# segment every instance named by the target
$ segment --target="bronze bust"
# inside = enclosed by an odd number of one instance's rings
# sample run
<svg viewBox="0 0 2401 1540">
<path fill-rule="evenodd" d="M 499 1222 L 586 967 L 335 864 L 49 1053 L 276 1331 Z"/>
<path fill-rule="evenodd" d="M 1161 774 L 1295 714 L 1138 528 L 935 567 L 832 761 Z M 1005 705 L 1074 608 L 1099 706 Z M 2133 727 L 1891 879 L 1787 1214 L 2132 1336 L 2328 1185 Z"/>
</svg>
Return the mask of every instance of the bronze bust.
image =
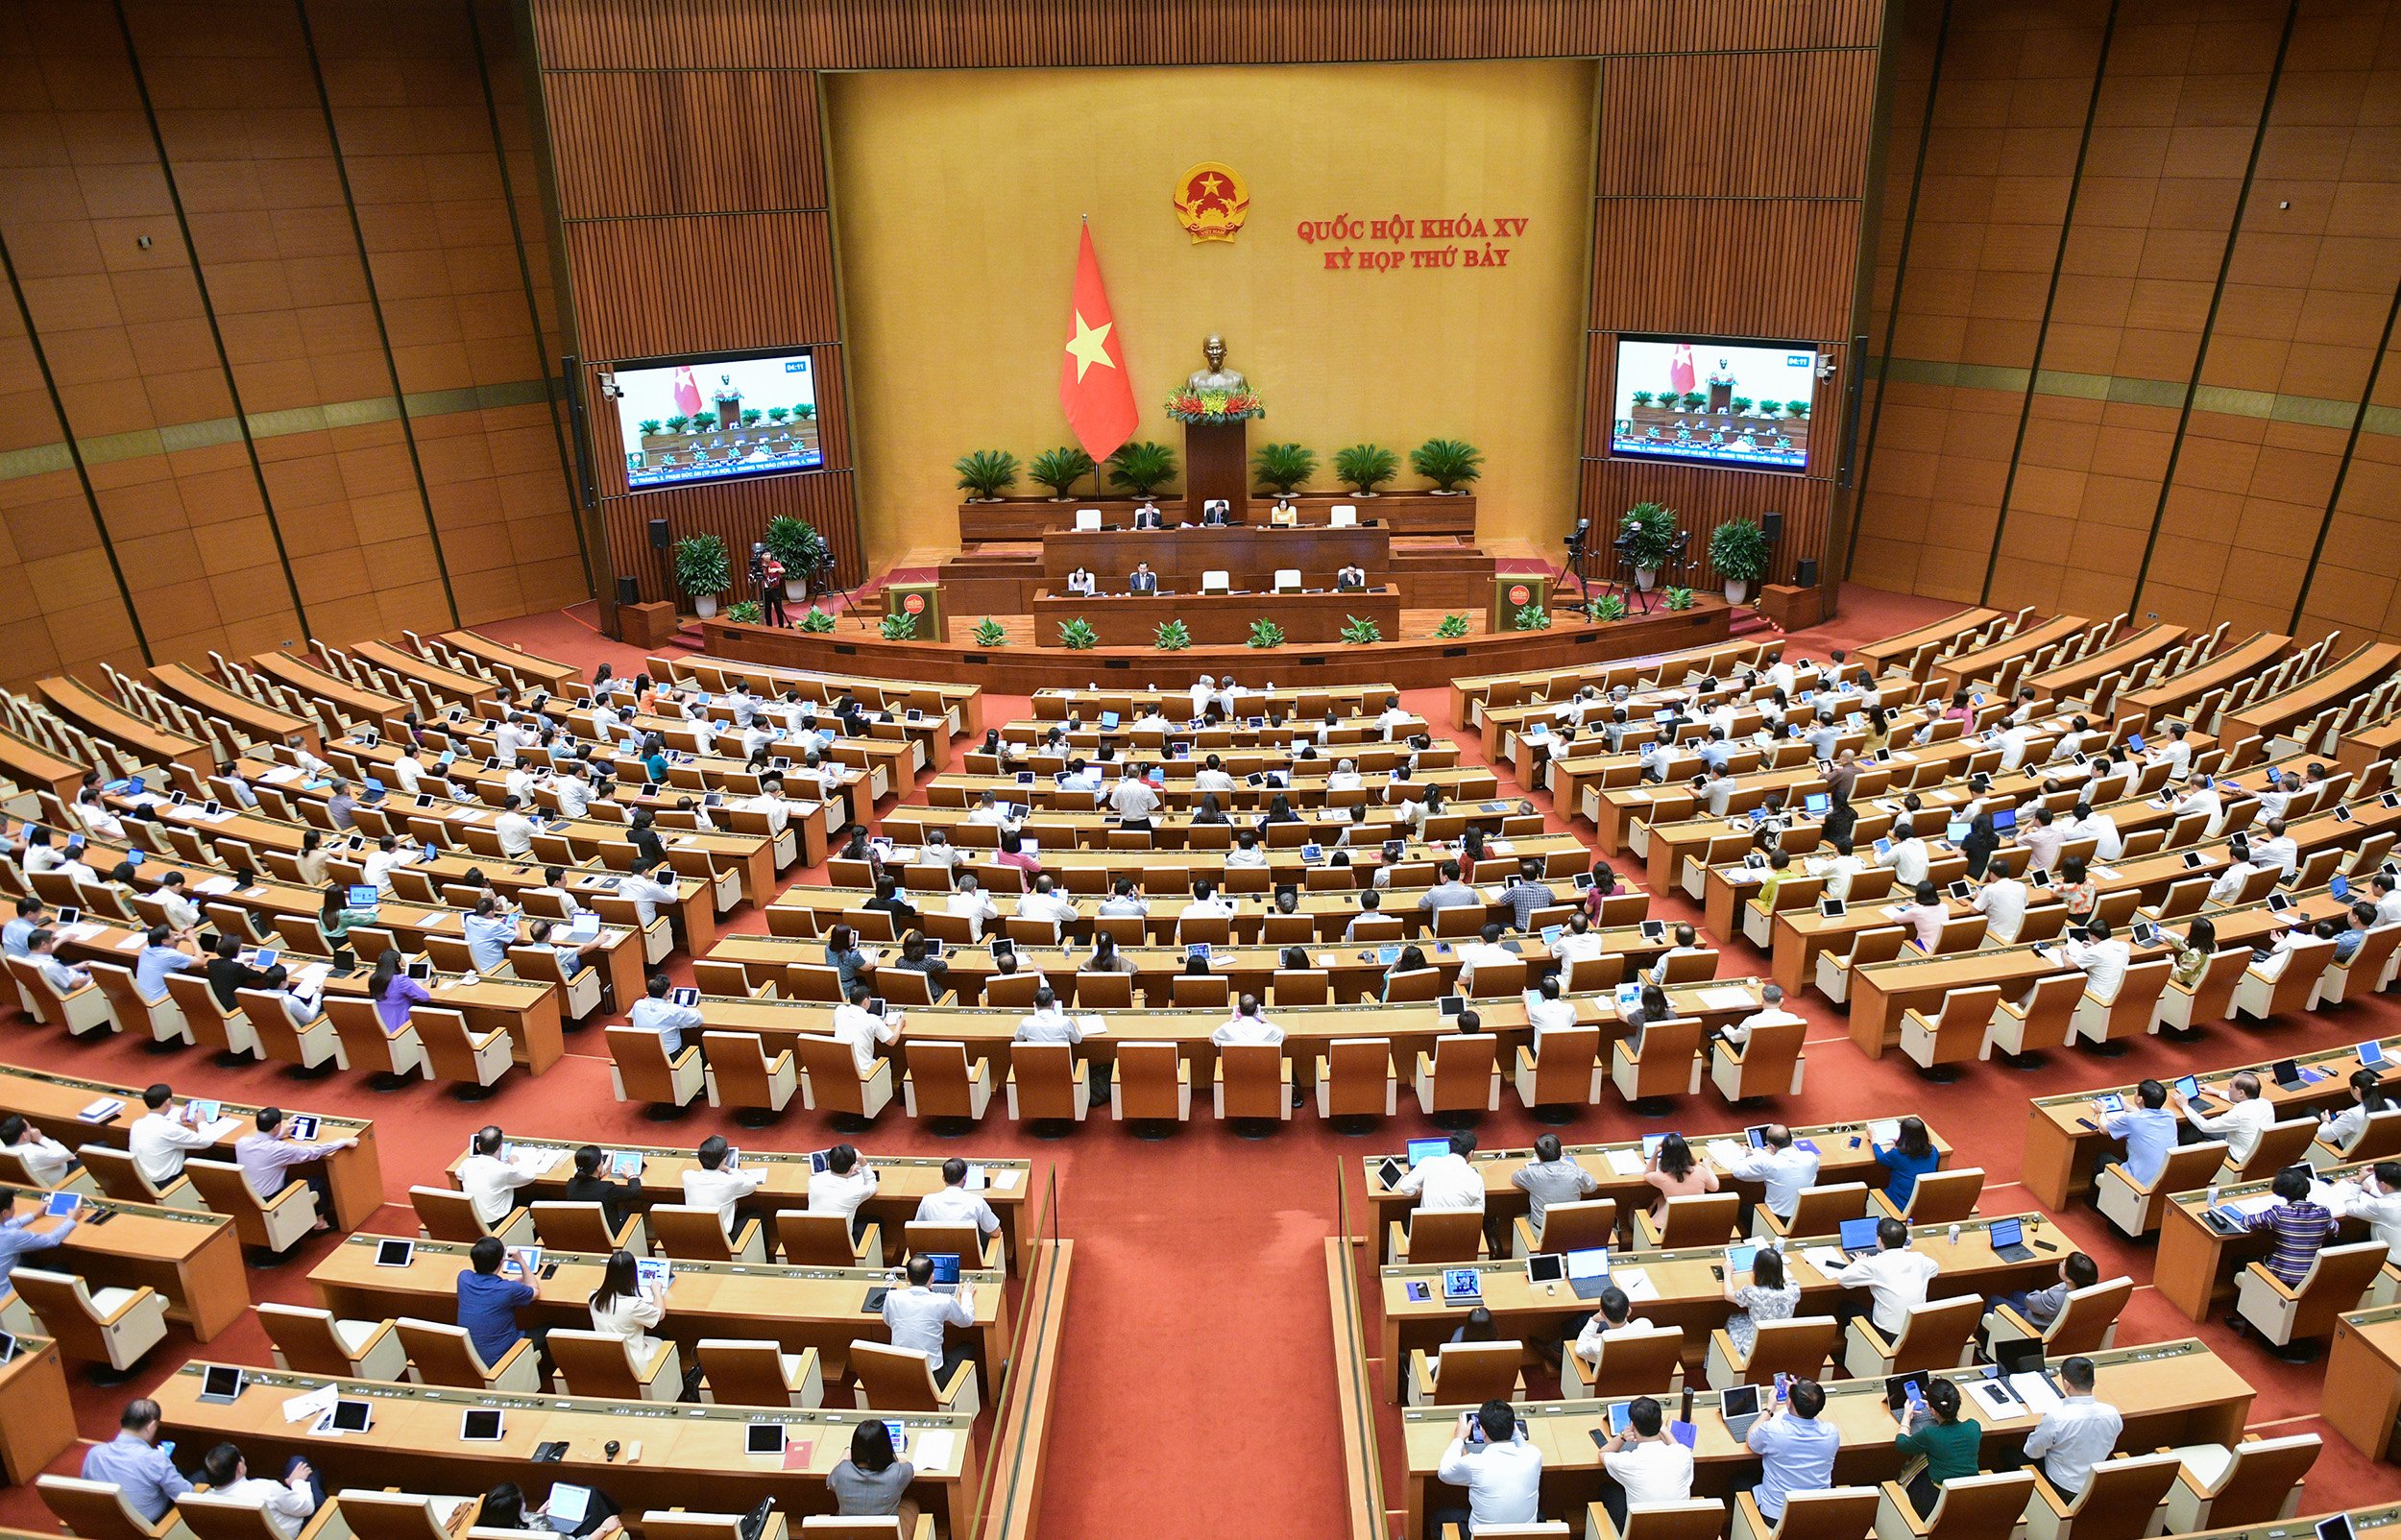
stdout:
<svg viewBox="0 0 2401 1540">
<path fill-rule="evenodd" d="M 1214 392 L 1240 393 L 1248 390 L 1247 380 L 1241 373 L 1225 368 L 1225 348 L 1221 337 L 1211 334 L 1204 342 L 1203 353 L 1209 367 L 1188 376 L 1187 389 L 1194 392 Z"/>
</svg>

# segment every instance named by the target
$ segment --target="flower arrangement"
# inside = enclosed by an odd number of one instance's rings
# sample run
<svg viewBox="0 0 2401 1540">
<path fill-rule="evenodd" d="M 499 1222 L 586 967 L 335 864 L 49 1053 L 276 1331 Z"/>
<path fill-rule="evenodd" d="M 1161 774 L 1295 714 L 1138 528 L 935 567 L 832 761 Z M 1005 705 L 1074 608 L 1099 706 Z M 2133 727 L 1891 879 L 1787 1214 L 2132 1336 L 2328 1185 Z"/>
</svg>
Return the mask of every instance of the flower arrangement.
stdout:
<svg viewBox="0 0 2401 1540">
<path fill-rule="evenodd" d="M 1168 415 L 1177 421 L 1188 423 L 1224 423 L 1264 417 L 1264 404 L 1255 393 L 1180 390 L 1171 395 L 1166 403 Z"/>
</svg>

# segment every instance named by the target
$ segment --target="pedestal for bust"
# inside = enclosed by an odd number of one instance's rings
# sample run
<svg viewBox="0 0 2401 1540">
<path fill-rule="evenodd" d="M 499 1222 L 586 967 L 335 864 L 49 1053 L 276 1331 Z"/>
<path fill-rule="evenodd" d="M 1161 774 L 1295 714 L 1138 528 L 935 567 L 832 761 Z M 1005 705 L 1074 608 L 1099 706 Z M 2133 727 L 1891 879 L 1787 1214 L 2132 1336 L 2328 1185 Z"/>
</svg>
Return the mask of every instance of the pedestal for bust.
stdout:
<svg viewBox="0 0 2401 1540">
<path fill-rule="evenodd" d="M 1247 522 L 1249 473 L 1247 451 L 1248 420 L 1218 423 L 1197 422 L 1186 423 L 1187 518 L 1199 524 L 1206 500 L 1223 499 L 1228 504 L 1227 519 L 1236 525 Z"/>
</svg>

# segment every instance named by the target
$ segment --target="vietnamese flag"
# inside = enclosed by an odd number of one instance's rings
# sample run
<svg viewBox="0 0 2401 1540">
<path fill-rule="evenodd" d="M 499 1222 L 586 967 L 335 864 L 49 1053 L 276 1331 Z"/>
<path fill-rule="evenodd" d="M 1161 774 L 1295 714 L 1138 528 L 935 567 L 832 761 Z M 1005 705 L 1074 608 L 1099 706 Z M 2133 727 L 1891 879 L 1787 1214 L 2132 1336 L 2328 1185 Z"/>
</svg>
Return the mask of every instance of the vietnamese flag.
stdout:
<svg viewBox="0 0 2401 1540">
<path fill-rule="evenodd" d="M 701 397 L 691 366 L 683 366 L 678 368 L 672 378 L 672 388 L 677 411 L 689 417 L 698 415 L 702 409 Z"/>
<path fill-rule="evenodd" d="M 1070 322 L 1062 359 L 1059 390 L 1063 413 L 1078 442 L 1096 462 L 1103 460 L 1131 437 L 1139 417 L 1115 324 L 1087 224 L 1082 230 L 1073 290 Z"/>
<path fill-rule="evenodd" d="M 1690 344 L 1677 344 L 1672 350 L 1669 374 L 1671 387 L 1679 396 L 1696 389 L 1697 379 Z"/>
</svg>

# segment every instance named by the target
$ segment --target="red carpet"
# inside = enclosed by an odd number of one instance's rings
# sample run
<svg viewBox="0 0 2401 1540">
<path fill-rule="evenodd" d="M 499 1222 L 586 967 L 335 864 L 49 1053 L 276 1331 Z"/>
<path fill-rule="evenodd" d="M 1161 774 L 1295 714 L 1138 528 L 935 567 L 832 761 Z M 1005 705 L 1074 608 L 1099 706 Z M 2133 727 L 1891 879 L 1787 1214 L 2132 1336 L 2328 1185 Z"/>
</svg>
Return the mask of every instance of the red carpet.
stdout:
<svg viewBox="0 0 2401 1540">
<path fill-rule="evenodd" d="M 1158 1540 L 1333 1535 L 1343 1523 L 1340 1453 L 1321 1239 L 1334 1231 L 1338 1182 L 1359 1194 L 1359 1157 L 1430 1129 L 1403 1094 L 1401 1118 L 1370 1139 L 1345 1140 L 1306 1114 L 1263 1143 L 1238 1141 L 1206 1117 L 1203 1095 L 1191 1127 L 1161 1144 L 1139 1143 L 1099 1119 L 1058 1143 L 1022 1139 L 999 1113 L 955 1148 L 1025 1156 L 1056 1169 L 1062 1231 L 1079 1241 L 1039 1530 L 1044 1540 L 1116 1540 L 1133 1517 Z M 492 1120 L 528 1133 L 664 1143 L 735 1130 L 704 1105 L 677 1123 L 656 1123 L 612 1100 L 603 1048 L 592 1027 L 570 1040 L 571 1055 L 537 1084 L 513 1074 L 492 1099 L 472 1105 L 426 1087 L 376 1097 L 356 1075 L 307 1083 L 272 1069 L 218 1071 L 195 1053 L 155 1055 L 123 1041 L 72 1047 L 48 1030 L 20 1027 L 0 1047 L 0 1058 L 138 1084 L 164 1075 L 184 1092 L 358 1111 L 376 1118 L 388 1191 L 402 1202 L 382 1212 L 380 1229 L 410 1230 L 406 1186 L 434 1181 L 475 1126 Z M 1811 1122 L 1921 1108 L 1967 1162 L 1986 1168 L 1990 1207 L 2017 1202 L 2025 1097 L 2171 1070 L 2223 1066 L 2401 1031 L 2401 1006 L 2385 998 L 2264 1028 L 2219 1025 L 2190 1047 L 2146 1039 L 2115 1061 L 2064 1052 L 2035 1074 L 1977 1066 L 1953 1086 L 1928 1087 L 1899 1058 L 1869 1063 L 1848 1046 L 1839 1013 L 1814 996 L 1800 1004 L 1814 1024 L 1807 1092 L 1779 1115 Z M 2146 1287 L 2122 1321 L 2122 1343 L 2202 1335 L 2259 1390 L 2252 1424 L 2324 1432 L 2327 1448 L 2309 1482 L 2302 1511 L 2401 1498 L 2401 1470 L 2370 1464 L 2315 1419 L 2322 1365 L 2288 1366 L 2217 1323 L 2197 1328 Z M 1847 588 L 1842 615 L 1792 643 L 1810 655 L 1912 628 L 1956 606 Z M 640 666 L 641 655 L 601 638 L 574 612 L 483 627 L 491 635 L 580 665 Z M 2081 1209 L 2058 1217 L 2104 1267 L 2147 1281 L 2150 1258 Z M 794 1108 L 772 1131 L 740 1133 L 744 1143 L 805 1150 L 829 1143 L 824 1119 Z M 249 1274 L 257 1298 L 306 1300 L 305 1273 L 329 1242 L 317 1242 L 281 1269 Z M 1563 1132 L 1572 1140 L 1630 1137 L 1661 1124 L 1635 1119 L 1613 1097 Z M 869 1154 L 951 1149 L 892 1113 L 861 1143 Z M 1510 1095 L 1479 1131 L 1486 1144 L 1525 1145 L 1538 1130 Z M 84 1435 L 105 1438 L 128 1390 L 77 1388 Z M 0 1526 L 57 1528 L 30 1490 L 0 1491 Z M 263 1335 L 248 1321 L 205 1351 L 244 1362 L 269 1362 Z M 1696 1131 L 1730 1128 L 1743 1120 L 1708 1093 L 1678 1121 Z M 145 1386 L 196 1351 L 180 1329 L 153 1356 Z M 1397 1411 L 1381 1417 L 1388 1492 L 1398 1501 Z M 1729 974 L 1761 970 L 1765 961 L 1739 940 L 1718 937 Z M 1446 691 L 1410 691 L 1406 703 L 1439 724 L 1447 718 Z M 995 724 L 1024 712 L 1023 699 L 994 698 L 986 715 Z M 1683 899 L 1658 898 L 1654 915 L 1699 920 Z M 746 909 L 730 928 L 760 929 L 764 921 Z"/>
</svg>

